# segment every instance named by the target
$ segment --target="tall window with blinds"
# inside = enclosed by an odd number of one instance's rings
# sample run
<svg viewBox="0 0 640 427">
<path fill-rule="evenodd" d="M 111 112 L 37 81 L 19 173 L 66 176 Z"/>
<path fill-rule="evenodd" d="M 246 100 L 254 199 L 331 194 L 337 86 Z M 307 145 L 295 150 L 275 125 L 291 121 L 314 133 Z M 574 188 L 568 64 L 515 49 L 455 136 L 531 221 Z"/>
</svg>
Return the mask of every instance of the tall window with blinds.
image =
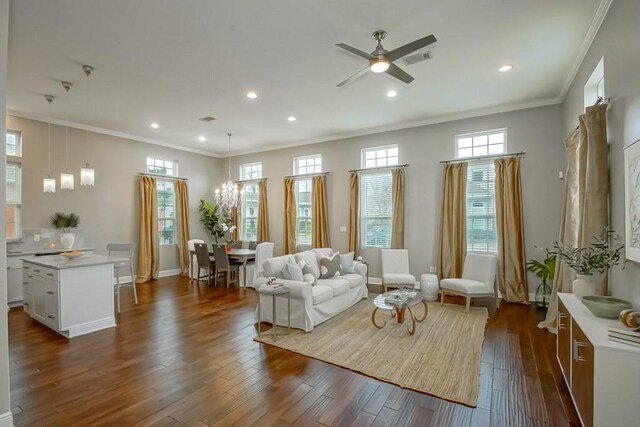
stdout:
<svg viewBox="0 0 640 427">
<path fill-rule="evenodd" d="M 161 245 L 175 244 L 175 223 L 176 219 L 175 210 L 175 202 L 174 181 L 167 179 L 157 178 L 156 181 L 158 204 L 158 219 L 159 241 Z M 151 158 L 147 158 L 147 172 L 159 175 L 174 176 L 178 176 L 177 162 Z"/>
<path fill-rule="evenodd" d="M 259 200 L 259 187 L 257 182 L 245 182 L 244 187 L 244 196 L 241 204 L 240 215 L 240 239 L 248 241 L 255 241 L 257 238 L 257 224 Z M 262 162 L 254 162 L 240 165 L 240 176 L 242 180 L 257 180 L 262 178 Z"/>
<path fill-rule="evenodd" d="M 311 178 L 305 178 L 301 177 L 296 180 L 295 186 L 297 210 L 296 239 L 297 244 L 312 244 L 312 225 L 311 221 L 312 203 L 312 182 Z M 316 154 L 312 155 L 296 157 L 294 160 L 294 175 L 314 174 L 322 172 L 322 159 L 321 154 Z"/>
<path fill-rule="evenodd" d="M 6 143 L 5 147 L 6 153 L 6 199 L 5 203 L 6 219 L 5 231 L 7 240 L 17 240 L 22 237 L 21 218 L 21 198 L 22 174 L 21 165 L 22 161 L 21 157 L 22 147 L 21 134 L 18 132 L 8 131 L 6 134 Z"/>
<path fill-rule="evenodd" d="M 495 172 L 493 161 L 473 163 L 468 164 L 466 205 L 467 215 L 467 252 L 497 253 L 497 239 L 495 205 L 495 192 L 494 188 L 495 178 Z"/>
<path fill-rule="evenodd" d="M 372 171 L 363 171 L 360 177 L 360 239 L 363 247 L 390 248 L 391 244 L 393 206 L 392 197 L 392 176 L 390 170 L 382 170 L 374 171 L 373 169 L 397 165 L 399 153 L 397 145 L 364 148 L 361 153 L 361 165 L 363 169 L 372 169 Z"/>
</svg>

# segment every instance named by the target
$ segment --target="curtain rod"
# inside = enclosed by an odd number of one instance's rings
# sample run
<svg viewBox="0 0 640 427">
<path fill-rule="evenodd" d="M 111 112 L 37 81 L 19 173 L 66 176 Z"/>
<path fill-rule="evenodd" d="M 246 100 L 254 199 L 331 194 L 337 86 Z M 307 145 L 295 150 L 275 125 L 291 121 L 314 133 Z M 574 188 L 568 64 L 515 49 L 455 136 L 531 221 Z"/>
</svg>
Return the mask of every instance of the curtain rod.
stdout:
<svg viewBox="0 0 640 427">
<path fill-rule="evenodd" d="M 608 98 L 598 97 L 596 101 L 592 106 L 596 106 L 602 104 L 609 104 L 610 100 L 610 98 Z M 575 127 L 574 132 L 578 130 L 579 130 L 579 125 Z"/>
<path fill-rule="evenodd" d="M 304 178 L 318 176 L 327 175 L 331 172 L 320 172 L 322 173 L 318 173 L 302 174 L 285 176 L 284 178 Z"/>
<path fill-rule="evenodd" d="M 377 167 L 348 170 L 348 172 L 352 172 L 351 173 L 355 172 L 356 173 L 368 171 L 385 170 L 389 169 L 404 168 L 409 167 L 409 164 L 403 164 L 401 165 L 394 165 Z"/>
<path fill-rule="evenodd" d="M 144 173 L 138 173 L 139 176 L 147 176 L 170 180 L 179 180 L 188 181 L 188 179 L 179 177 L 163 175 L 162 174 Z"/>
<path fill-rule="evenodd" d="M 471 157 L 451 160 L 441 161 L 439 162 L 442 164 L 455 163 L 460 162 L 464 162 L 476 160 L 489 159 L 493 159 L 505 157 L 517 156 L 521 157 L 526 155 L 526 152 L 520 152 L 516 153 L 509 153 L 496 155 L 482 156 Z"/>
<path fill-rule="evenodd" d="M 268 180 L 268 177 L 264 178 L 250 179 L 240 180 L 236 180 L 235 183 L 250 183 L 262 181 L 264 180 L 264 181 Z"/>
</svg>

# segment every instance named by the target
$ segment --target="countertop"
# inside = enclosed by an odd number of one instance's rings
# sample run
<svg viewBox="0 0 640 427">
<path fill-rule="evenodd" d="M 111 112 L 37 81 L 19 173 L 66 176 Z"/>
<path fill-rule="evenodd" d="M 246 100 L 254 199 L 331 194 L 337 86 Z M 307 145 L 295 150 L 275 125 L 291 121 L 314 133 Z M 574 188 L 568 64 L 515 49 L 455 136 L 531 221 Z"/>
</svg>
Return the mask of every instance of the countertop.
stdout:
<svg viewBox="0 0 640 427">
<path fill-rule="evenodd" d="M 46 249 L 42 248 L 40 249 L 30 249 L 26 250 L 14 251 L 7 252 L 7 257 L 13 257 L 22 256 L 22 257 L 30 255 L 45 253 L 58 253 L 66 251 L 60 248 L 50 249 Z M 80 248 L 75 248 L 71 249 L 83 252 L 92 251 L 96 249 L 92 247 L 82 247 Z"/>
<path fill-rule="evenodd" d="M 112 257 L 96 254 L 86 254 L 74 259 L 68 259 L 59 255 L 24 257 L 20 259 L 23 261 L 28 262 L 33 264 L 58 270 L 62 269 L 75 268 L 116 263 L 121 262 L 128 261 L 128 258 L 116 257 Z"/>
</svg>

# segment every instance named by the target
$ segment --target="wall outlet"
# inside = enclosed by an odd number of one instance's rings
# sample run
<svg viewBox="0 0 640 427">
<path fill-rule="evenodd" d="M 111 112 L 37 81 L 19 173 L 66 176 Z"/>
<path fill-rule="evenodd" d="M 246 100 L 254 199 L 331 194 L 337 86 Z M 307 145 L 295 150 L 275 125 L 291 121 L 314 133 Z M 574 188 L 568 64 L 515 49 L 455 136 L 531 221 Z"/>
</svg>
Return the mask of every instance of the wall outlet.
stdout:
<svg viewBox="0 0 640 427">
<path fill-rule="evenodd" d="M 437 267 L 434 266 L 430 266 L 430 273 L 436 273 L 437 271 Z"/>
<path fill-rule="evenodd" d="M 347 232 L 347 227 L 345 226 L 340 226 L 339 228 L 340 232 Z"/>
<path fill-rule="evenodd" d="M 39 242 L 40 240 L 40 234 L 34 234 L 33 239 L 34 237 L 34 242 Z"/>
</svg>

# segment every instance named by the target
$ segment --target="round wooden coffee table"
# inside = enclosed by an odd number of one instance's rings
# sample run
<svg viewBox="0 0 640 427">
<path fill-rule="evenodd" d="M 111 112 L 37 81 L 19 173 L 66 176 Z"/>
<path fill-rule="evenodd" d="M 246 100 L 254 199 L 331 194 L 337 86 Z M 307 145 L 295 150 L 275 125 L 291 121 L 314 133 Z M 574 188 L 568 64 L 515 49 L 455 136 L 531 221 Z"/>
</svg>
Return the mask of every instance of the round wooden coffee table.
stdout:
<svg viewBox="0 0 640 427">
<path fill-rule="evenodd" d="M 415 333 L 416 326 L 416 322 L 421 322 L 426 319 L 428 312 L 428 307 L 421 292 L 416 290 L 397 290 L 384 293 L 378 296 L 374 300 L 374 309 L 371 318 L 372 323 L 376 328 L 381 329 L 386 325 L 386 321 L 381 325 L 377 324 L 376 319 L 376 314 L 379 309 L 386 310 L 390 312 L 392 318 L 395 318 L 398 324 L 404 324 L 406 312 L 408 311 L 411 319 L 411 326 L 407 326 L 408 331 L 411 336 Z M 425 310 L 423 316 L 419 318 L 414 314 L 412 308 L 420 304 L 421 302 Z M 389 298 L 397 297 L 402 295 L 406 298 L 401 298 L 396 301 L 389 301 Z"/>
</svg>

